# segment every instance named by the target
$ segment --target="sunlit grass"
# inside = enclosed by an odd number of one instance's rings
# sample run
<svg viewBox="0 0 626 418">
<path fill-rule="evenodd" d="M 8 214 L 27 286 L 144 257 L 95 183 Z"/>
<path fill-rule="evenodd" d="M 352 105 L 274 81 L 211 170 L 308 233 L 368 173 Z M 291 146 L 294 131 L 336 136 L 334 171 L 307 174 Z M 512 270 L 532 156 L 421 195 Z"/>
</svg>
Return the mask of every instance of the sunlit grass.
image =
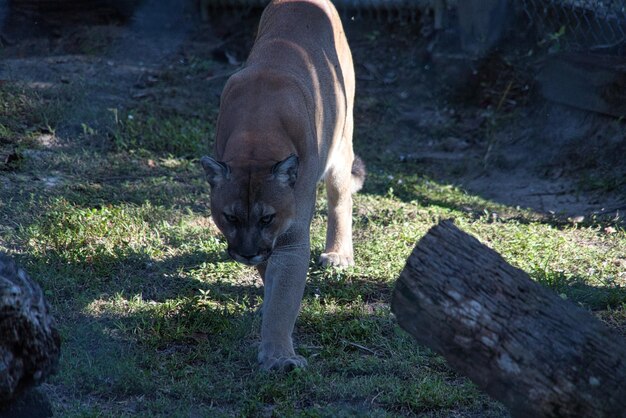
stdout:
<svg viewBox="0 0 626 418">
<path fill-rule="evenodd" d="M 604 221 L 576 224 L 548 219 L 525 209 L 504 206 L 419 174 L 418 168 L 377 155 L 374 141 L 363 155 L 371 155 L 370 177 L 363 192 L 354 198 L 354 238 L 356 266 L 342 271 L 321 268 L 314 262 L 323 249 L 327 208 L 321 188 L 312 227 L 312 253 L 308 282 L 294 336 L 298 352 L 308 357 L 310 368 L 286 374 L 261 374 L 256 364 L 260 319 L 256 312 L 262 300 L 262 286 L 254 270 L 227 260 L 225 242 L 211 221 L 208 209 L 208 188 L 196 159 L 208 150 L 206 138 L 213 135 L 212 122 L 200 118 L 190 120 L 171 114 L 161 120 L 148 113 L 130 111 L 117 124 L 117 147 L 90 148 L 69 146 L 23 162 L 14 171 L 0 174 L 10 187 L 0 189 L 0 248 L 13 253 L 42 286 L 53 309 L 64 341 L 60 372 L 45 386 L 59 417 L 138 416 L 405 416 L 503 416 L 503 409 L 480 393 L 469 381 L 453 372 L 441 357 L 418 345 L 396 325 L 388 305 L 393 286 L 416 242 L 441 219 L 454 218 L 458 226 L 502 254 L 508 262 L 526 271 L 532 278 L 585 308 L 604 310 L 598 315 L 620 327 L 626 302 L 626 233 L 621 223 Z M 0 111 L 7 122 L 0 122 L 0 134 L 18 132 L 20 126 L 6 109 Z M 62 180 L 51 187 L 39 179 L 53 173 Z M 3 93 L 21 109 L 19 93 Z"/>
<path fill-rule="evenodd" d="M 214 114 L 208 114 L 202 117 L 196 117 L 190 118 L 177 115 L 162 115 L 139 111 L 134 113 L 128 113 L 124 116 L 119 116 L 113 136 L 114 145 L 119 149 L 127 150 L 132 149 L 143 149 L 159 153 L 165 153 L 180 157 L 196 157 L 206 151 L 209 141 L 214 135 Z"/>
</svg>

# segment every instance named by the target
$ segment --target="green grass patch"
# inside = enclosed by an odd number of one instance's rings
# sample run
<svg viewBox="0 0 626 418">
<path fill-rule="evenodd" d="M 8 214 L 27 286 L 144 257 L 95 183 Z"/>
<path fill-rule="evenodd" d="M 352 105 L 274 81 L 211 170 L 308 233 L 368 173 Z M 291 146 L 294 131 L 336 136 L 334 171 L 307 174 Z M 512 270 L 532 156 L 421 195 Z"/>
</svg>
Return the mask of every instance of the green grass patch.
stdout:
<svg viewBox="0 0 626 418">
<path fill-rule="evenodd" d="M 528 210 L 504 206 L 422 175 L 417 164 L 393 161 L 382 152 L 393 133 L 382 124 L 393 103 L 371 99 L 372 120 L 359 122 L 372 141 L 359 143 L 371 173 L 363 193 L 354 197 L 354 238 L 356 266 L 345 270 L 322 269 L 314 262 L 324 248 L 327 205 L 321 188 L 312 227 L 312 256 L 307 285 L 295 334 L 297 351 L 309 358 L 310 368 L 285 374 L 260 373 L 256 364 L 260 319 L 256 313 L 264 294 L 255 271 L 227 260 L 225 243 L 210 219 L 207 185 L 196 159 L 206 151 L 213 129 L 215 107 L 195 118 L 149 108 L 151 104 L 119 113 L 110 130 L 115 147 L 86 147 L 83 142 L 88 131 L 66 138 L 69 145 L 25 160 L 13 170 L 0 175 L 0 249 L 13 253 L 42 286 L 52 306 L 64 340 L 60 371 L 43 389 L 51 395 L 56 415 L 66 417 L 297 416 L 301 417 L 396 416 L 506 416 L 505 410 L 448 367 L 441 357 L 418 345 L 396 325 L 388 306 L 393 285 L 416 242 L 441 219 L 454 218 L 458 226 L 502 254 L 505 259 L 562 296 L 598 313 L 610 325 L 621 330 L 626 302 L 626 233 L 620 221 L 601 221 L 584 224 L 558 223 Z M 19 136 L 40 128 L 47 119 L 26 115 L 35 107 L 44 106 L 44 113 L 55 115 L 54 103 L 32 101 L 30 92 L 0 90 L 5 99 L 0 108 L 0 136 Z M 210 68 L 200 60 L 196 72 Z"/>
<path fill-rule="evenodd" d="M 28 137 L 37 132 L 54 132 L 62 120 L 71 101 L 72 92 L 62 92 L 50 93 L 51 97 L 45 97 L 43 92 L 19 85 L 4 83 L 0 87 L 0 137 L 7 138 L 13 138 Z"/>
<path fill-rule="evenodd" d="M 161 253 L 162 242 L 158 229 L 154 228 L 155 222 L 163 221 L 159 209 L 147 204 L 143 207 L 125 206 L 101 206 L 90 208 L 82 208 L 71 204 L 63 199 L 51 202 L 42 220 L 30 226 L 23 234 L 29 237 L 28 243 L 34 253 L 46 254 L 50 250 L 68 262 L 94 261 L 99 257 L 123 257 L 133 252 L 142 251 L 148 256 L 158 258 Z"/>
<path fill-rule="evenodd" d="M 214 136 L 214 121 L 215 115 L 211 114 L 204 117 L 186 117 L 174 114 L 157 114 L 141 111 L 135 112 L 130 112 L 124 115 L 115 115 L 116 122 L 112 137 L 116 149 L 127 150 L 140 149 L 156 152 L 162 154 L 170 154 L 177 157 L 197 158 L 206 153 L 210 142 Z"/>
</svg>

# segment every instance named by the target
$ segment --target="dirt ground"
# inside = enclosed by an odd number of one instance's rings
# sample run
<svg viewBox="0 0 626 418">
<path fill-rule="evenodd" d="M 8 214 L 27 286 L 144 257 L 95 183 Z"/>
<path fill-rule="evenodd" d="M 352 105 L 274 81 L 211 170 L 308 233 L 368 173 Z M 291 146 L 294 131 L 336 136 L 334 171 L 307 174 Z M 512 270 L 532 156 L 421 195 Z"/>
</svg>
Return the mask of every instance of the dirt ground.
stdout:
<svg viewBox="0 0 626 418">
<path fill-rule="evenodd" d="M 490 200 L 516 207 L 528 207 L 544 215 L 569 217 L 618 216 L 626 209 L 624 122 L 546 102 L 539 96 L 532 75 L 538 60 L 519 59 L 521 53 L 535 45 L 510 47 L 479 61 L 466 61 L 443 35 L 432 32 L 432 20 L 426 16 L 415 22 L 387 22 L 383 20 L 345 19 L 358 74 L 356 121 L 376 120 L 387 127 L 379 127 L 381 135 L 391 136 L 383 141 L 382 154 L 400 164 L 410 162 L 436 181 L 454 184 Z M 71 103 L 71 111 L 60 116 L 55 135 L 42 134 L 43 147 L 63 146 L 68 134 L 108 125 L 115 115 L 149 100 L 179 115 L 190 115 L 218 98 L 224 81 L 244 59 L 254 35 L 258 12 L 210 14 L 209 22 L 202 22 L 196 9 L 145 2 L 128 21 L 91 22 L 78 18 L 63 21 L 54 16 L 32 25 L 23 24 L 32 18 L 13 14 L 5 17 L 0 80 L 18 81 L 38 91 L 43 98 Z M 367 163 L 376 169 L 376 160 Z"/>
</svg>

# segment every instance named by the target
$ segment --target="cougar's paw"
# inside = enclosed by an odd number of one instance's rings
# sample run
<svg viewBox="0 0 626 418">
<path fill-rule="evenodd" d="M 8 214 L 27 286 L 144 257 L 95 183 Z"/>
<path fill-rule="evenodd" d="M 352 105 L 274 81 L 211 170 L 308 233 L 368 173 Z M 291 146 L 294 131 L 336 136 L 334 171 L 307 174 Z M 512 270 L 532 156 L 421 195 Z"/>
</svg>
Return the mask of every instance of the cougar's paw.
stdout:
<svg viewBox="0 0 626 418">
<path fill-rule="evenodd" d="M 322 253 L 319 260 L 321 265 L 325 267 L 329 266 L 336 267 L 346 267 L 354 265 L 354 261 L 352 256 L 343 255 L 339 253 L 333 252 L 327 253 Z"/>
<path fill-rule="evenodd" d="M 307 366 L 307 362 L 305 358 L 294 353 L 293 348 L 288 348 L 269 344 L 259 350 L 258 361 L 262 370 L 267 371 L 273 370 L 282 371 L 290 371 L 296 368 L 303 368 Z"/>
<path fill-rule="evenodd" d="M 266 371 L 270 371 L 274 370 L 284 372 L 288 372 L 294 369 L 299 368 L 305 368 L 307 365 L 307 360 L 303 357 L 298 355 L 294 355 L 289 357 L 268 357 L 259 363 L 262 370 Z"/>
</svg>

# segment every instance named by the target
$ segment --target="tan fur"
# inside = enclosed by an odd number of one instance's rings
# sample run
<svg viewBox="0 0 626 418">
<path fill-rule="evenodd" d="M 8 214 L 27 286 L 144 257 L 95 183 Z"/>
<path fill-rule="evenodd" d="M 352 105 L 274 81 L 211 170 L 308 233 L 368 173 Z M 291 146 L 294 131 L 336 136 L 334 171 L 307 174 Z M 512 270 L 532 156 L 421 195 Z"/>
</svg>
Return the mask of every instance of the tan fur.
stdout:
<svg viewBox="0 0 626 418">
<path fill-rule="evenodd" d="M 203 157 L 202 161 L 211 184 L 211 207 L 214 220 L 227 239 L 231 256 L 238 261 L 257 266 L 265 285 L 259 361 L 263 369 L 283 369 L 306 366 L 306 360 L 294 352 L 291 336 L 302 298 L 310 255 L 309 230 L 315 204 L 317 182 L 324 177 L 327 188 L 329 213 L 326 246 L 320 260 L 323 265 L 345 266 L 353 264 L 352 231 L 352 189 L 360 186 L 362 179 L 353 180 L 351 172 L 354 158 L 352 145 L 353 123 L 354 73 L 351 55 L 338 14 L 328 0 L 275 0 L 264 10 L 255 43 L 244 68 L 229 79 L 222 94 L 215 146 L 215 158 Z"/>
</svg>

